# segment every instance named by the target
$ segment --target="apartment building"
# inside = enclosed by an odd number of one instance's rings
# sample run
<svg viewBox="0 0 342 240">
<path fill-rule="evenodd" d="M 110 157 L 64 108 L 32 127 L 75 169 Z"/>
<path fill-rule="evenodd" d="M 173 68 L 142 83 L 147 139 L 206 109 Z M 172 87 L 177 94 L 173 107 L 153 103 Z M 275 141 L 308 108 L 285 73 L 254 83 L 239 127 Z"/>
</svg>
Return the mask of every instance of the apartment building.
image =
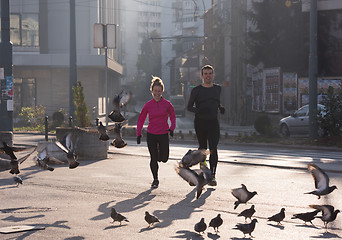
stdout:
<svg viewBox="0 0 342 240">
<path fill-rule="evenodd" d="M 69 112 L 69 95 L 70 89 L 69 85 L 70 51 L 70 1 L 60 0 L 10 0 L 10 36 L 13 46 L 14 107 L 14 120 L 22 107 L 32 107 L 40 105 L 45 106 L 47 114 L 51 116 L 54 112 L 62 108 Z M 105 78 L 106 68 L 105 53 L 104 49 L 94 48 L 94 35 L 93 31 L 95 23 L 112 24 L 120 25 L 118 11 L 120 1 L 114 0 L 85 1 L 75 0 L 75 20 L 77 81 L 80 81 L 84 88 L 85 100 L 90 112 L 92 120 L 98 117 L 104 117 L 106 113 L 106 95 L 110 98 L 120 91 L 120 77 L 123 72 L 123 66 L 119 63 L 120 31 L 117 37 L 117 49 L 108 49 L 107 78 L 107 84 Z"/>
</svg>

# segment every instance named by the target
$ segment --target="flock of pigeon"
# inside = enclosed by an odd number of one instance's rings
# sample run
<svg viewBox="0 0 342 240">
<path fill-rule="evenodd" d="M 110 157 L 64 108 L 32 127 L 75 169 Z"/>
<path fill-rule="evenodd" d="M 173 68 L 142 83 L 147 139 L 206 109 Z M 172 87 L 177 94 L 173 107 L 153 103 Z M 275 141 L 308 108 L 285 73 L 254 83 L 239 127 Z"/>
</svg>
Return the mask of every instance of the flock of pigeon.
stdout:
<svg viewBox="0 0 342 240">
<path fill-rule="evenodd" d="M 212 179 L 212 175 L 210 170 L 206 164 L 206 157 L 210 152 L 207 150 L 189 150 L 178 163 L 175 167 L 175 172 L 191 186 L 195 186 L 196 192 L 196 200 L 200 197 L 204 188 Z M 118 148 L 124 148 L 127 144 L 122 138 L 121 129 L 128 122 L 121 112 L 121 108 L 127 104 L 131 97 L 131 93 L 123 90 L 120 94 L 116 95 L 113 100 L 113 111 L 107 116 L 114 122 L 114 126 L 104 126 L 101 121 L 97 129 L 100 141 L 109 141 L 108 131 L 114 130 L 114 139 L 111 144 Z M 17 159 L 14 152 L 26 150 L 22 148 L 11 147 L 5 142 L 3 142 L 3 147 L 0 148 L 0 153 L 6 153 L 10 158 L 11 174 L 14 174 L 14 182 L 18 185 L 24 183 L 19 175 L 20 172 L 19 167 L 30 155 L 37 151 L 37 155 L 33 159 L 38 167 L 44 170 L 53 171 L 54 169 L 48 163 L 63 164 L 63 162 L 49 155 L 46 148 L 40 149 L 36 147 L 30 152 L 21 158 Z M 315 211 L 302 213 L 294 214 L 292 219 L 301 219 L 305 224 L 309 222 L 313 225 L 312 220 L 319 217 L 323 222 L 327 232 L 328 223 L 335 220 L 340 210 L 336 209 L 331 205 L 309 205 Z M 323 195 L 327 195 L 337 188 L 336 186 L 329 186 L 329 176 L 320 168 L 314 164 L 308 164 L 308 169 L 313 177 L 316 189 L 305 194 L 317 195 L 319 200 Z M 65 152 L 69 165 L 70 170 L 76 168 L 79 164 L 77 155 L 75 152 L 79 139 L 75 134 L 69 131 L 60 141 L 56 141 L 56 145 Z M 244 235 L 249 234 L 251 238 L 258 219 L 251 219 L 255 212 L 255 204 L 249 208 L 244 210 L 237 215 L 245 218 L 245 223 L 239 223 L 235 225 L 234 229 L 240 230 Z M 246 203 L 258 193 L 256 191 L 250 192 L 243 183 L 240 188 L 235 188 L 231 190 L 232 195 L 238 200 L 234 202 L 234 210 L 242 203 Z M 219 214 L 209 222 L 209 227 L 213 227 L 214 231 L 218 233 L 223 221 L 220 214 Z M 280 212 L 268 218 L 268 221 L 275 221 L 279 226 L 285 217 L 285 208 L 281 208 Z M 116 221 L 120 223 L 123 221 L 129 222 L 127 218 L 122 215 L 112 208 L 111 211 L 112 224 Z M 146 211 L 144 216 L 149 228 L 159 221 L 157 217 L 150 214 Z M 200 234 L 208 228 L 203 217 L 199 222 L 195 224 L 194 230 Z M 192 167 L 199 164 L 199 169 L 192 169 Z M 88 132 L 93 130 L 78 128 Z M 318 212 L 322 212 L 322 216 L 317 216 Z M 247 223 L 247 219 L 250 219 L 250 223 Z"/>
<path fill-rule="evenodd" d="M 33 159 L 36 165 L 43 170 L 54 171 L 53 167 L 49 166 L 49 164 L 64 164 L 64 162 L 55 158 L 55 157 L 49 155 L 47 148 L 43 146 L 34 147 L 34 149 L 19 159 L 15 156 L 15 152 L 27 150 L 26 148 L 11 147 L 6 142 L 2 142 L 2 146 L 0 149 L 0 153 L 4 153 L 9 156 L 11 169 L 9 172 L 14 175 L 13 179 L 17 186 L 24 183 L 20 175 L 19 164 L 21 164 L 35 152 L 38 154 Z M 123 90 L 120 94 L 116 95 L 113 100 L 113 111 L 107 116 L 115 123 L 113 128 L 112 126 L 104 127 L 101 121 L 95 132 L 100 134 L 99 139 L 103 141 L 109 140 L 109 137 L 107 133 L 110 129 L 114 129 L 114 141 L 110 144 L 118 148 L 124 148 L 127 144 L 122 138 L 121 129 L 128 122 L 122 114 L 120 109 L 127 104 L 131 97 L 131 93 Z M 79 166 L 78 157 L 75 151 L 77 148 L 79 140 L 78 134 L 74 132 L 69 132 L 61 139 L 56 141 L 55 144 L 65 153 L 70 169 L 73 169 Z M 94 131 L 85 128 L 75 127 L 78 130 L 88 132 Z"/>
</svg>

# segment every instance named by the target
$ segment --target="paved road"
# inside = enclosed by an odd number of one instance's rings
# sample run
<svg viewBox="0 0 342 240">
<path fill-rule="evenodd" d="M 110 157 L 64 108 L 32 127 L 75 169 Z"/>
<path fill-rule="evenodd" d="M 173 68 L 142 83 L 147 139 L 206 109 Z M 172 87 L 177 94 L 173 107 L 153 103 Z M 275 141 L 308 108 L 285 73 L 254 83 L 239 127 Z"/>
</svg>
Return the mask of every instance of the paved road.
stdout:
<svg viewBox="0 0 342 240">
<path fill-rule="evenodd" d="M 34 166 L 31 160 L 26 161 L 21 168 L 24 184 L 16 188 L 8 171 L 0 172 L 0 227 L 29 224 L 44 227 L 45 230 L 8 234 L 0 234 L 0 239 L 153 239 L 243 239 L 243 233 L 232 229 L 236 223 L 243 222 L 243 218 L 236 217 L 238 213 L 253 204 L 257 207 L 255 216 L 259 222 L 254 233 L 255 239 L 314 239 L 323 238 L 338 239 L 342 237 L 342 218 L 339 214 L 337 220 L 331 225 L 328 234 L 322 229 L 323 223 L 318 219 L 314 220 L 315 226 L 305 225 L 300 221 L 291 219 L 292 214 L 310 210 L 308 204 L 331 204 L 342 210 L 341 188 L 342 184 L 341 173 L 329 172 L 331 182 L 340 188 L 319 201 L 315 196 L 302 194 L 314 188 L 313 180 L 306 168 L 306 163 L 314 161 L 324 168 L 334 164 L 340 167 L 341 157 L 336 152 L 318 151 L 310 151 L 298 152 L 282 149 L 220 145 L 220 161 L 217 174 L 218 187 L 208 187 L 197 201 L 194 190 L 179 177 L 173 169 L 176 162 L 191 148 L 196 148 L 194 144 L 172 144 L 170 161 L 160 165 L 160 187 L 154 191 L 150 189 L 151 176 L 149 168 L 149 160 L 146 143 L 138 145 L 133 141 L 128 141 L 128 146 L 122 149 L 110 147 L 108 159 L 100 161 L 82 161 L 78 168 L 71 170 L 64 166 L 56 166 L 53 172 L 41 171 Z M 234 210 L 233 207 L 235 199 L 230 193 L 231 188 L 239 187 L 242 182 L 250 189 L 258 192 L 248 206 L 243 205 Z M 219 234 L 215 234 L 212 228 L 208 229 L 202 237 L 193 231 L 194 224 L 204 217 L 207 223 L 219 213 L 221 213 L 224 223 Z M 129 218 L 130 222 L 119 225 L 118 223 L 112 224 L 109 216 L 111 207 L 115 207 L 120 212 Z M 286 210 L 286 218 L 281 227 L 266 221 L 268 217 L 278 212 L 283 206 Z M 143 218 L 147 210 L 162 221 L 154 227 L 148 228 Z"/>
</svg>

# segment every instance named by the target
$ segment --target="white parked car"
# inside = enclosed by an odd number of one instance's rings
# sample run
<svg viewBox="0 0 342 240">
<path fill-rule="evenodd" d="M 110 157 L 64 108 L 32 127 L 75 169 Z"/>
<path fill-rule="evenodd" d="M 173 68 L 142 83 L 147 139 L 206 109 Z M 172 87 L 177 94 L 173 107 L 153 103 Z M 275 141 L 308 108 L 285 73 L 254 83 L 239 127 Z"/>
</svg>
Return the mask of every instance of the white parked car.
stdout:
<svg viewBox="0 0 342 240">
<path fill-rule="evenodd" d="M 289 116 L 281 119 L 279 123 L 280 131 L 280 132 L 282 136 L 298 135 L 308 135 L 310 130 L 309 117 L 309 105 L 304 105 L 304 106 L 300 108 L 292 114 Z M 317 108 L 318 113 L 320 113 L 320 111 L 323 115 L 325 111 L 325 106 L 318 103 Z M 323 130 L 319 128 L 318 133 L 319 137 L 324 135 Z"/>
</svg>

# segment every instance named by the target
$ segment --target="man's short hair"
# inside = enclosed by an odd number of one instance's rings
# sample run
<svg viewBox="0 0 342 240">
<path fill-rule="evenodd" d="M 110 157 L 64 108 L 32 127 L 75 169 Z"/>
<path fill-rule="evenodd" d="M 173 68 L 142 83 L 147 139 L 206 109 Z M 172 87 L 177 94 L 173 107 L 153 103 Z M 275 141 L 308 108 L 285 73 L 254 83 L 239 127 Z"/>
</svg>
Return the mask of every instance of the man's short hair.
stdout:
<svg viewBox="0 0 342 240">
<path fill-rule="evenodd" d="M 203 75 L 203 70 L 206 69 L 212 70 L 213 74 L 214 72 L 214 68 L 210 65 L 206 65 L 202 67 L 201 70 L 201 75 Z"/>
</svg>

